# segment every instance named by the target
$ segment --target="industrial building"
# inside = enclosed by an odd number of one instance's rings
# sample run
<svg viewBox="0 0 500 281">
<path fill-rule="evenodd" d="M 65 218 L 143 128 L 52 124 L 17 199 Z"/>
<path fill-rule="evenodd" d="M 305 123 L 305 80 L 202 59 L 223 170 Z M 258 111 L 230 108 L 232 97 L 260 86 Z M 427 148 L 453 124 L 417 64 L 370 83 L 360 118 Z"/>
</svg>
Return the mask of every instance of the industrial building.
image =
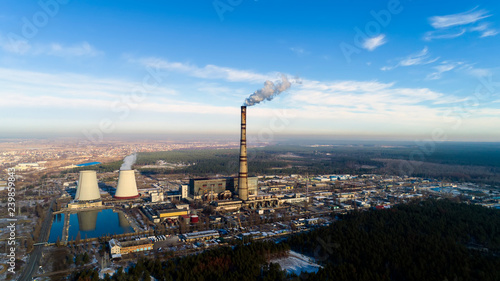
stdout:
<svg viewBox="0 0 500 281">
<path fill-rule="evenodd" d="M 208 178 L 190 179 L 189 186 L 189 196 L 194 199 L 211 200 L 209 201 L 218 200 L 222 200 L 231 198 L 233 194 L 238 194 L 238 177 L 227 177 L 223 178 L 218 178 L 212 179 Z M 251 177 L 247 179 L 248 195 L 253 196 L 257 194 L 258 186 L 258 177 Z"/>
<path fill-rule="evenodd" d="M 164 200 L 164 193 L 160 191 L 158 192 L 151 192 L 151 202 L 163 202 Z"/>
<path fill-rule="evenodd" d="M 150 205 L 141 207 L 141 211 L 152 221 L 155 223 L 158 223 L 167 219 L 176 219 L 180 216 L 184 215 L 188 215 L 189 211 L 189 206 L 183 205 L 176 205 L 169 203 L 165 204 L 157 205 Z"/>
<path fill-rule="evenodd" d="M 218 199 L 219 194 L 223 193 L 227 190 L 229 190 L 228 186 L 229 184 L 227 178 L 219 178 L 215 179 L 203 178 L 198 179 L 190 179 L 189 186 L 189 193 L 192 198 L 197 199 L 203 199 L 208 195 L 212 195 L 212 200 Z"/>
<path fill-rule="evenodd" d="M 151 250 L 153 249 L 153 242 L 152 244 L 150 240 L 141 240 L 133 241 L 119 242 L 119 241 L 115 239 L 111 239 L 109 242 L 110 251 L 112 258 L 122 257 L 120 256 L 133 252 L 137 252 Z"/>
<path fill-rule="evenodd" d="M 219 232 L 216 230 L 206 230 L 208 231 L 193 232 L 182 235 L 182 239 L 186 241 L 187 242 L 191 242 L 200 240 L 204 240 L 215 239 L 219 238 Z"/>
<path fill-rule="evenodd" d="M 217 211 L 234 211 L 238 210 L 242 207 L 243 201 L 241 200 L 221 200 L 213 202 L 213 204 L 216 208 Z"/>
</svg>

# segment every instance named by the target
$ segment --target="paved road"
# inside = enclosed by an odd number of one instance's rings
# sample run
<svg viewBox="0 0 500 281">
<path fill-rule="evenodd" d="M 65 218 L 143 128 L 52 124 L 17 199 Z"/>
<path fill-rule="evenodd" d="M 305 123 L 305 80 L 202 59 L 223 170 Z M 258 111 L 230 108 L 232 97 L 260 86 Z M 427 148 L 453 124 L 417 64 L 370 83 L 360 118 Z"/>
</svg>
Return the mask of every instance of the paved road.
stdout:
<svg viewBox="0 0 500 281">
<path fill-rule="evenodd" d="M 41 258 L 44 245 L 38 245 L 40 246 L 35 246 L 34 250 L 31 252 L 30 257 L 28 262 L 25 266 L 24 270 L 18 280 L 21 281 L 28 281 L 32 280 L 33 273 L 36 273 L 40 259 Z M 45 219 L 42 225 L 38 242 L 47 242 L 49 229 L 50 229 L 50 225 L 52 220 L 52 208 L 56 198 L 54 198 L 51 202 L 50 206 Z"/>
</svg>

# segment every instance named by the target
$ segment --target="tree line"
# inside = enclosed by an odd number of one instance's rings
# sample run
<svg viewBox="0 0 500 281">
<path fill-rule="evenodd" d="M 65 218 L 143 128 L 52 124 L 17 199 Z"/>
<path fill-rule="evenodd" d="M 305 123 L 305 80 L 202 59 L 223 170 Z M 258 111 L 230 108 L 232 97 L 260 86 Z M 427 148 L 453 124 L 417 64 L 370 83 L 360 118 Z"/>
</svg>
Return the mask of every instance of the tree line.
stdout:
<svg viewBox="0 0 500 281">
<path fill-rule="evenodd" d="M 182 280 L 215 281 L 224 280 L 233 281 L 275 280 L 275 276 L 285 277 L 287 275 L 278 267 L 269 265 L 268 261 L 273 258 L 284 257 L 288 255 L 289 247 L 285 244 L 279 244 L 269 242 L 256 242 L 245 245 L 242 244 L 231 247 L 222 247 L 212 250 L 208 250 L 196 255 L 174 258 L 164 261 L 158 259 L 148 258 L 140 258 L 135 265 L 129 268 L 127 274 L 123 268 L 119 268 L 116 274 L 111 277 L 107 275 L 104 280 L 112 281 L 141 280 L 149 280 L 148 277 L 152 276 L 158 280 Z M 71 280 L 98 280 L 98 270 L 90 269 L 78 272 L 72 275 Z"/>
<path fill-rule="evenodd" d="M 339 221 L 328 227 L 319 229 L 308 233 L 294 236 L 288 241 L 292 249 L 303 252 L 320 260 L 325 267 L 314 274 L 305 274 L 303 279 L 318 280 L 485 280 L 500 280 L 500 211 L 479 206 L 454 203 L 447 200 L 431 200 L 396 206 L 388 210 L 376 210 L 368 212 L 356 212 L 338 217 Z"/>
</svg>

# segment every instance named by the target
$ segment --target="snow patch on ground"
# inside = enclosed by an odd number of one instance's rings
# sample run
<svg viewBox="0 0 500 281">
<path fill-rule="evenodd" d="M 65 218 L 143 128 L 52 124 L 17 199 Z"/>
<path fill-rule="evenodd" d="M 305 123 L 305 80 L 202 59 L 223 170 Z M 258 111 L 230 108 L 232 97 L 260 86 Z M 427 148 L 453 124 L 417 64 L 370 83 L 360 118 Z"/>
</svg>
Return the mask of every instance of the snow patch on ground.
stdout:
<svg viewBox="0 0 500 281">
<path fill-rule="evenodd" d="M 302 272 L 307 272 L 309 273 L 314 272 L 316 273 L 322 266 L 315 263 L 313 259 L 306 256 L 290 250 L 289 257 L 286 258 L 274 259 L 269 262 L 271 262 L 280 264 L 281 268 L 287 271 L 288 275 L 294 273 L 298 275 Z"/>
</svg>

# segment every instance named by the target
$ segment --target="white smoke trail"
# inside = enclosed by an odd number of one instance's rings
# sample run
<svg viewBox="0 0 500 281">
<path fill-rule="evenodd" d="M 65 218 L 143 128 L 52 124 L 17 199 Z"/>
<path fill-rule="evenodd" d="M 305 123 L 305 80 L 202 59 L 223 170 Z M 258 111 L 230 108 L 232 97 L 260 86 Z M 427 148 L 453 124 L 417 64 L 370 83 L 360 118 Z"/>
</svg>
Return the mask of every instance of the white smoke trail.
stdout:
<svg viewBox="0 0 500 281">
<path fill-rule="evenodd" d="M 244 106 L 252 106 L 266 100 L 270 101 L 271 100 L 282 92 L 290 88 L 291 84 L 290 82 L 284 74 L 281 74 L 281 80 L 283 81 L 274 82 L 267 80 L 264 84 L 263 88 L 256 91 L 245 100 Z"/>
<path fill-rule="evenodd" d="M 120 168 L 120 170 L 131 170 L 133 165 L 134 165 L 137 159 L 137 154 L 135 153 L 125 157 L 123 161 L 123 163 Z"/>
</svg>

